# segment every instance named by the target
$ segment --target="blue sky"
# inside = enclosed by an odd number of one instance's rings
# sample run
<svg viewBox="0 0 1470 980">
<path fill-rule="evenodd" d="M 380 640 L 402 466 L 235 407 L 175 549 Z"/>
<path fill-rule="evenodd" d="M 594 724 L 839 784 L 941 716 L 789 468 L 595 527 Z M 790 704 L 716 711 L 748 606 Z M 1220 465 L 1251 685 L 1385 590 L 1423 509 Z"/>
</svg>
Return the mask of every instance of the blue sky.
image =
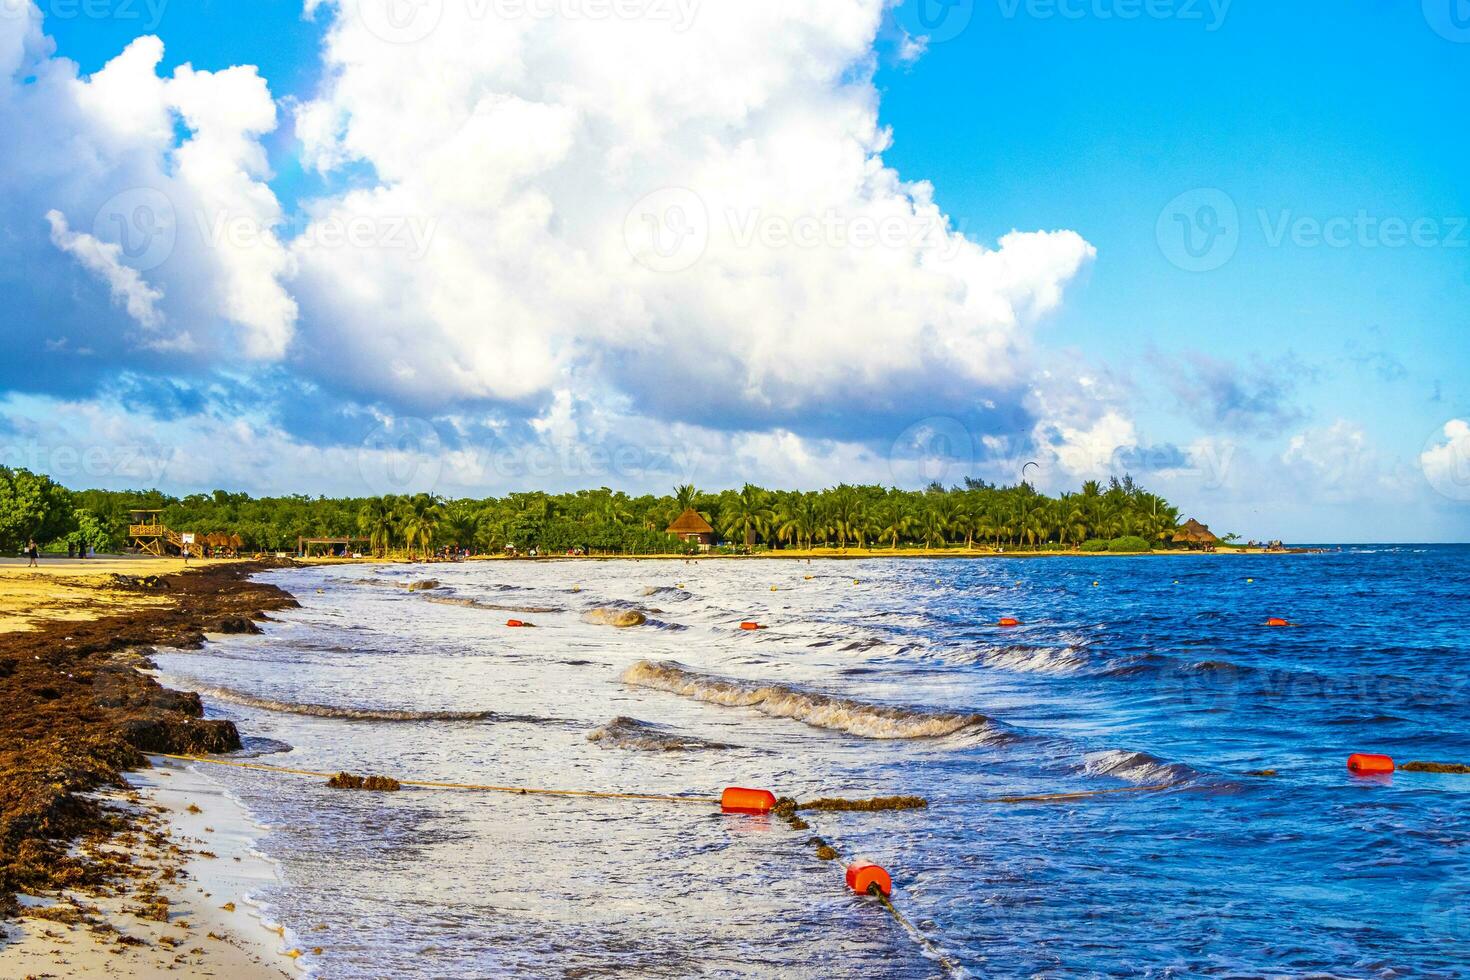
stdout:
<svg viewBox="0 0 1470 980">
<path fill-rule="evenodd" d="M 51 54 L 30 43 L 10 83 L 33 128 L 0 151 L 12 345 L 26 355 L 0 374 L 9 462 L 43 461 L 108 424 L 112 439 L 166 466 L 98 465 L 67 480 L 128 487 L 151 475 L 166 488 L 365 493 L 386 463 L 369 447 L 408 431 L 413 476 L 448 494 L 607 483 L 661 491 L 673 478 L 820 485 L 842 479 L 912 483 L 965 470 L 1006 481 L 1026 459 L 1039 459 L 1051 489 L 1125 469 L 1223 529 L 1303 540 L 1465 540 L 1470 533 L 1465 441 L 1454 421 L 1470 418 L 1470 189 L 1463 95 L 1470 80 L 1470 11 L 1462 0 L 1364 4 L 1173 0 L 994 0 L 879 9 L 876 0 L 836 0 L 827 14 L 689 0 L 689 29 L 596 22 L 573 0 L 547 1 L 545 18 L 500 23 L 466 0 L 418 0 L 437 19 L 424 31 L 385 42 L 371 0 L 361 6 L 121 0 L 89 8 L 56 0 L 32 9 L 31 25 L 55 41 Z M 861 175 L 864 159 L 902 182 L 926 181 L 948 221 L 935 281 L 923 288 L 841 239 L 793 251 L 783 241 L 725 251 L 718 216 L 751 207 L 799 228 L 801 214 L 925 214 L 927 192 Z M 106 203 L 141 186 L 161 189 L 180 214 L 245 215 L 269 234 L 246 250 L 178 245 L 158 267 L 121 270 L 107 261 Z M 157 98 L 177 133 L 114 132 L 73 89 L 44 83 L 69 58 L 84 81 L 145 34 L 162 40 L 157 79 L 191 75 L 166 91 L 109 83 L 118 100 Z M 651 199 L 662 229 L 689 194 L 714 229 L 690 268 L 652 268 L 601 252 L 608 231 Z M 238 171 L 231 189 L 186 170 L 189 140 Z M 319 247 L 323 227 L 373 221 L 371 247 Z M 588 444 L 642 459 L 625 467 L 565 462 Z M 643 0 L 645 21 L 676 16 L 673 0 Z M 46 145 L 58 159 L 42 174 L 22 159 Z M 424 229 L 424 249 L 401 247 L 403 223 Z M 269 458 L 298 460 L 291 474 L 263 472 Z M 697 456 L 669 464 L 663 450 L 692 444 Z"/>
</svg>

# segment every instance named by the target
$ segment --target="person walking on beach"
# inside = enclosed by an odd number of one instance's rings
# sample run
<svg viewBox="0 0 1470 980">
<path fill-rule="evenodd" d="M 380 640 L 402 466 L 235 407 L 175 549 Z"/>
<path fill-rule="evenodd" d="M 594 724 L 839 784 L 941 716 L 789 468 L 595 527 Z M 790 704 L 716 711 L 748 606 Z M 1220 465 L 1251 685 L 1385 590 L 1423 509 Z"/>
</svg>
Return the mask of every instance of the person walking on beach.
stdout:
<svg viewBox="0 0 1470 980">
<path fill-rule="evenodd" d="M 37 567 L 39 554 L 38 547 L 34 539 L 29 539 L 26 548 L 26 554 L 29 560 L 27 567 Z"/>
</svg>

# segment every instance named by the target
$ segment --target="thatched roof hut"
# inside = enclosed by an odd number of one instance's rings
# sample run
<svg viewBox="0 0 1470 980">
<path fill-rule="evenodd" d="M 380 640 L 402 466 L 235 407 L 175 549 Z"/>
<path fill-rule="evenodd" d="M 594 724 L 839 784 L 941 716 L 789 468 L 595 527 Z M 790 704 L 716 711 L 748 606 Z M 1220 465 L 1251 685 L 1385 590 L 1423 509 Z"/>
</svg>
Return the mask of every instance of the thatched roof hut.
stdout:
<svg viewBox="0 0 1470 980">
<path fill-rule="evenodd" d="M 1219 543 L 1219 538 L 1211 532 L 1207 526 L 1191 518 L 1174 533 L 1172 537 L 1173 542 L 1187 545 L 1191 547 L 1211 547 Z"/>
<path fill-rule="evenodd" d="M 684 540 L 707 546 L 714 545 L 716 538 L 715 531 L 708 521 L 690 506 L 684 510 L 666 530 Z"/>
</svg>

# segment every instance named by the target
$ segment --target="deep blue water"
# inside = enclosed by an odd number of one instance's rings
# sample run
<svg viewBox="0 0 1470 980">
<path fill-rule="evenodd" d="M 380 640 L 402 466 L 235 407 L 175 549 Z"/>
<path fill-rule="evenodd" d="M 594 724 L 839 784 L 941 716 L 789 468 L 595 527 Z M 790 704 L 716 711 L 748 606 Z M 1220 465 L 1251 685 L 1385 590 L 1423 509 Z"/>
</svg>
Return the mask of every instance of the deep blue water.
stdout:
<svg viewBox="0 0 1470 980">
<path fill-rule="evenodd" d="M 673 793 L 706 793 L 733 782 L 798 796 L 915 793 L 931 799 L 927 811 L 812 815 L 813 831 L 690 808 L 411 792 L 370 799 L 233 771 L 220 778 L 273 828 L 260 847 L 283 864 L 285 886 L 264 897 L 285 924 L 327 950 L 305 962 L 329 976 L 936 976 L 942 969 L 872 901 L 844 892 L 840 868 L 814 859 L 811 833 L 886 865 L 895 881 L 894 901 L 943 952 L 973 976 L 1470 977 L 1470 776 L 1401 773 L 1369 780 L 1349 774 L 1345 758 L 1357 750 L 1399 759 L 1470 763 L 1470 547 L 1378 546 L 1307 555 L 778 562 L 554 562 L 302 570 L 272 576 L 304 602 L 259 637 L 225 637 L 202 652 L 161 655 L 169 682 L 204 690 L 211 712 L 235 718 L 246 733 L 295 746 L 273 760 L 309 768 L 383 771 L 401 776 Z M 648 609 L 654 622 L 628 631 L 587 624 L 582 613 L 609 602 Z M 1051 803 L 986 803 L 998 796 L 1159 785 L 1170 788 Z M 364 718 L 380 710 L 499 712 L 477 722 Z M 507 610 L 432 602 L 434 598 L 531 607 L 537 630 L 504 630 Z M 428 573 L 443 582 L 431 595 L 399 587 Z M 588 740 L 616 716 L 645 724 Z M 342 717 L 298 714 L 299 704 L 340 708 Z M 754 634 L 735 627 L 748 617 L 770 626 Z"/>
</svg>

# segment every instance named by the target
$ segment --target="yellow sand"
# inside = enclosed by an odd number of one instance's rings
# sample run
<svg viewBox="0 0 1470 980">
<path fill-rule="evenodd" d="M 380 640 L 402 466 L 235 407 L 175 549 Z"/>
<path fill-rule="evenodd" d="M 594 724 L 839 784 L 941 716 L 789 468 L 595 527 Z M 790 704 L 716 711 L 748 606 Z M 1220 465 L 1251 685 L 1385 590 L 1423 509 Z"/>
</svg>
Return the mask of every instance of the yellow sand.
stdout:
<svg viewBox="0 0 1470 980">
<path fill-rule="evenodd" d="M 21 562 L 0 563 L 0 632 L 31 630 L 48 621 L 87 621 L 119 611 L 168 604 L 167 594 L 116 590 L 105 587 L 109 576 L 116 574 L 139 576 L 175 574 L 185 569 L 182 560 L 177 558 L 116 558 L 75 561 L 43 560 L 34 569 Z M 189 568 L 212 563 L 204 560 L 190 559 Z"/>
</svg>

